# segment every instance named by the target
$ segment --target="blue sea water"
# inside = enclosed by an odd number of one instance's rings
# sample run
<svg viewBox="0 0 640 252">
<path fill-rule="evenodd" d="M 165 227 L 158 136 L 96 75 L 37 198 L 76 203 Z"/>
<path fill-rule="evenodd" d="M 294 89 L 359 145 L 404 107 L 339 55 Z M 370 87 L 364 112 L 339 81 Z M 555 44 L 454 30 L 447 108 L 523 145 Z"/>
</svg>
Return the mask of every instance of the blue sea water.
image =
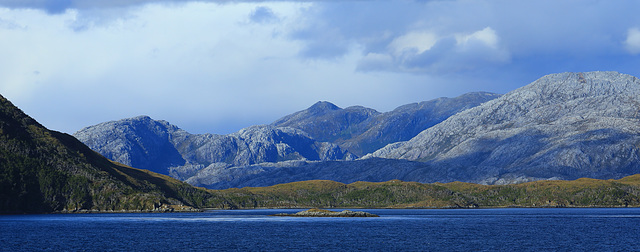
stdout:
<svg viewBox="0 0 640 252">
<path fill-rule="evenodd" d="M 393 210 L 389 209 L 371 209 L 363 210 L 382 216 L 378 218 L 319 218 L 273 217 L 268 215 L 283 212 L 296 212 L 300 210 L 224 210 L 199 213 L 153 213 L 16 215 L 0 216 L 0 250 L 5 251 L 218 251 L 286 251 L 293 250 L 318 251 L 640 251 L 640 208 L 605 209 L 601 208 L 569 209 L 514 209 Z"/>
</svg>

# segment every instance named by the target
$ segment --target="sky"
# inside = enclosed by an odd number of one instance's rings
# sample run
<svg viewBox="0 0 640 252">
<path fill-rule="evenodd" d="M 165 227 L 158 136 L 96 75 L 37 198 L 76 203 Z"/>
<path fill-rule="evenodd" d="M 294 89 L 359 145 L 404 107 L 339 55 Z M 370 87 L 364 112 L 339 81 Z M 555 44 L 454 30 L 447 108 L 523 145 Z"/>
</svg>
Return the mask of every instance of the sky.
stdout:
<svg viewBox="0 0 640 252">
<path fill-rule="evenodd" d="M 252 125 L 268 124 L 283 116 L 306 108 L 318 101 L 329 101 L 341 107 L 360 105 L 385 112 L 405 104 L 479 91 L 505 93 L 530 83 L 547 74 L 571 71 L 616 71 L 640 77 L 640 1 L 568 0 L 515 1 L 511 0 L 299 1 L 78 0 L 0 0 L 0 94 L 50 129 L 71 133 L 94 124 L 142 115 L 169 122 L 192 133 L 228 134 Z"/>
</svg>

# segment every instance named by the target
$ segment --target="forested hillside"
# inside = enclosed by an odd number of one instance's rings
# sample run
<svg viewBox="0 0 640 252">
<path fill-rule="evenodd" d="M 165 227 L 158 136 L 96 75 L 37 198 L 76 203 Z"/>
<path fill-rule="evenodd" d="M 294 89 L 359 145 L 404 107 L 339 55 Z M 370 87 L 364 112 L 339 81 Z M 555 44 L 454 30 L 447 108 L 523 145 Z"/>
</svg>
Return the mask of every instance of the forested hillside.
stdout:
<svg viewBox="0 0 640 252">
<path fill-rule="evenodd" d="M 125 166 L 108 160 L 90 149 L 70 135 L 54 131 L 50 131 L 28 116 L 6 99 L 0 95 L 0 213 L 26 213 L 91 210 L 98 211 L 122 211 L 141 210 L 170 211 L 178 206 L 188 206 L 199 207 L 204 206 L 204 200 L 210 196 L 207 192 L 166 176 Z"/>
</svg>

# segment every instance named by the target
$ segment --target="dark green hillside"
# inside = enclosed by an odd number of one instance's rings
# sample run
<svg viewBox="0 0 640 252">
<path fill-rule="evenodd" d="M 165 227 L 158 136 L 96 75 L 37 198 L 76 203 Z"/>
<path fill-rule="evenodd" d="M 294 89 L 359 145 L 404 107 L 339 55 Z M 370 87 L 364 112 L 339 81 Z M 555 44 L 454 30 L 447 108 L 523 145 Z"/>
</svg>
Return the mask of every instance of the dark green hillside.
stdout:
<svg viewBox="0 0 640 252">
<path fill-rule="evenodd" d="M 73 137 L 67 134 L 48 130 L 24 113 L 5 98 L 0 95 L 0 213 L 31 213 L 61 211 L 94 210 L 104 211 L 115 210 L 171 210 L 174 205 L 183 205 L 201 207 L 211 195 L 202 190 L 168 177 L 114 163 L 91 150 Z"/>
</svg>

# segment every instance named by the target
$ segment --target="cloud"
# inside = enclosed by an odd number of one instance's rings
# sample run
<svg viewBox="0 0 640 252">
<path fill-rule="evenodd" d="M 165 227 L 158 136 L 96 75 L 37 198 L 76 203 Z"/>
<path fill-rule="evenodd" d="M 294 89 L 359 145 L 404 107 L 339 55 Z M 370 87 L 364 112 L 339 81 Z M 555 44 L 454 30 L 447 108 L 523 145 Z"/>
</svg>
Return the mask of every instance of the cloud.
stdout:
<svg viewBox="0 0 640 252">
<path fill-rule="evenodd" d="M 269 123 L 284 115 L 306 108 L 319 100 L 328 100 L 342 106 L 361 105 L 386 111 L 411 101 L 420 101 L 432 97 L 423 95 L 430 86 L 423 83 L 425 79 L 391 73 L 369 75 L 353 72 L 360 55 L 359 51 L 349 50 L 337 60 L 329 61 L 300 59 L 300 54 L 307 45 L 286 35 L 296 31 L 303 21 L 307 12 L 315 4 L 282 2 L 278 3 L 249 3 L 222 5 L 207 3 L 190 3 L 178 8 L 162 5 L 148 5 L 130 10 L 127 18 L 93 19 L 89 11 L 67 11 L 61 14 L 51 15 L 38 11 L 24 9 L 5 11 L 3 19 L 25 29 L 0 29 L 0 91 L 5 96 L 48 127 L 70 133 L 92 124 L 145 114 L 157 119 L 167 120 L 193 133 L 230 133 L 251 125 Z M 279 17 L 278 22 L 248 24 L 249 18 L 259 7 L 266 7 Z M 77 23 L 87 25 L 80 31 L 74 28 Z"/>
<path fill-rule="evenodd" d="M 114 8 L 127 8 L 135 6 L 138 7 L 147 4 L 159 3 L 166 4 L 185 4 L 191 2 L 200 2 L 202 1 L 189 0 L 185 1 L 177 0 L 128 0 L 124 1 L 120 0 L 93 0 L 89 1 L 85 0 L 2 0 L 0 3 L 0 7 L 4 7 L 12 9 L 32 9 L 44 11 L 49 14 L 59 15 L 64 13 L 68 10 L 92 10 Z M 231 2 L 229 1 L 220 1 L 210 0 L 210 2 Z"/>
<path fill-rule="evenodd" d="M 111 21 L 106 26 L 81 21 L 89 26 L 78 33 L 71 25 L 86 17 L 80 12 L 70 11 L 57 15 L 49 15 L 33 10 L 12 10 L 2 17 L 26 29 L 0 29 L 0 52 L 3 56 L 0 62 L 0 93 L 8 97 L 52 128 L 70 132 L 97 122 L 142 114 L 151 115 L 159 119 L 177 119 L 185 112 L 215 127 L 224 127 L 223 132 L 231 131 L 225 127 L 239 129 L 239 125 L 220 119 L 234 117 L 232 107 L 245 111 L 245 115 L 263 123 L 269 114 L 258 106 L 249 112 L 252 101 L 270 100 L 262 95 L 268 93 L 252 85 L 263 82 L 264 89 L 274 88 L 281 81 L 279 74 L 288 74 L 289 58 L 295 58 L 298 45 L 272 35 L 296 20 L 296 15 L 305 4 L 270 4 L 269 8 L 290 18 L 284 23 L 246 27 L 247 17 L 258 7 L 254 4 L 220 5 L 201 3 L 193 3 L 177 9 L 159 5 L 149 5 L 136 10 L 133 17 Z M 199 132 L 217 132 L 212 130 L 195 129 Z M 56 104 L 54 112 L 48 109 L 53 107 L 44 104 Z"/>
<path fill-rule="evenodd" d="M 363 54 L 355 70 L 366 72 L 383 71 L 440 74 L 471 70 L 502 64 L 510 61 L 509 49 L 502 43 L 497 30 L 485 22 L 461 22 L 466 20 L 451 19 L 452 16 L 469 17 L 469 13 L 451 13 L 449 9 L 461 7 L 465 10 L 472 12 L 480 7 L 473 2 L 469 8 L 458 1 L 412 1 L 390 4 L 380 1 L 373 1 L 366 6 L 360 5 L 353 6 L 349 3 L 321 3 L 317 9 L 308 12 L 305 16 L 311 17 L 304 27 L 295 32 L 293 38 L 304 42 L 305 48 L 300 55 L 305 58 L 330 59 L 338 58 L 356 48 Z M 485 26 L 477 26 L 485 23 Z"/>
<path fill-rule="evenodd" d="M 303 58 L 312 59 L 329 59 L 331 60 L 339 58 L 349 53 L 349 48 L 350 42 L 344 38 L 342 33 L 331 27 L 326 27 L 322 33 L 296 32 L 291 33 L 294 39 L 302 39 L 306 40 L 304 46 L 299 53 Z"/>
<path fill-rule="evenodd" d="M 380 71 L 392 69 L 395 67 L 394 59 L 391 55 L 382 53 L 368 53 L 358 61 L 357 65 L 356 70 L 361 72 Z"/>
<path fill-rule="evenodd" d="M 624 43 L 626 50 L 632 54 L 640 54 L 640 29 L 636 28 L 630 28 L 627 33 L 627 37 Z"/>
<path fill-rule="evenodd" d="M 26 27 L 20 25 L 15 22 L 7 20 L 0 18 L 0 29 L 14 30 L 17 29 L 25 29 Z"/>
<path fill-rule="evenodd" d="M 98 7 L 99 6 L 114 6 L 117 1 L 113 1 L 113 4 L 108 4 L 108 1 L 103 1 L 99 0 L 95 1 L 86 1 L 64 0 L 26 0 L 28 1 L 20 0 L 4 0 L 0 2 L 0 6 L 13 9 L 31 9 L 42 10 L 49 14 L 61 14 L 65 12 L 69 9 L 89 8 L 92 6 Z"/>
<path fill-rule="evenodd" d="M 315 1 L 312 6 L 304 10 L 303 19 L 299 20 L 300 25 L 291 32 L 290 37 L 295 40 L 302 42 L 304 47 L 299 56 L 308 59 L 323 59 L 334 60 L 350 53 L 353 48 L 361 48 L 365 54 L 370 53 L 385 53 L 390 42 L 400 34 L 403 34 L 409 30 L 406 24 L 415 21 L 420 15 L 420 8 L 415 8 L 417 3 L 412 1 L 369 1 L 365 3 L 360 1 Z"/>
<path fill-rule="evenodd" d="M 491 48 L 497 48 L 498 44 L 498 37 L 494 29 L 487 27 L 483 29 L 469 34 L 463 34 L 456 36 L 457 43 L 463 47 L 473 46 L 473 45 L 478 43 Z"/>
<path fill-rule="evenodd" d="M 456 73 L 484 71 L 502 72 L 501 68 L 526 69 L 536 64 L 540 65 L 528 71 L 537 70 L 540 75 L 556 66 L 556 71 L 566 71 L 608 69 L 629 69 L 628 65 L 616 60 L 603 61 L 603 55 L 617 55 L 636 51 L 632 32 L 628 32 L 625 27 L 636 27 L 640 22 L 640 17 L 632 11 L 640 7 L 640 1 L 621 1 L 614 5 L 607 1 L 594 0 L 587 3 L 578 0 L 560 1 L 485 1 L 405 1 L 388 4 L 383 1 L 372 1 L 363 6 L 349 2 L 317 2 L 315 8 L 305 13 L 306 23 L 294 33 L 305 35 L 292 37 L 302 42 L 306 50 L 300 55 L 305 58 L 328 59 L 338 58 L 358 49 L 361 54 L 356 70 L 365 72 L 378 71 L 405 72 L 438 75 Z M 570 63 L 574 59 L 581 59 L 581 63 Z"/>
<path fill-rule="evenodd" d="M 255 10 L 250 14 L 249 18 L 251 22 L 258 23 L 270 23 L 274 22 L 278 20 L 278 18 L 274 13 L 269 7 L 261 6 L 259 6 L 255 8 Z"/>
<path fill-rule="evenodd" d="M 56 15 L 62 14 L 69 10 L 80 10 L 78 11 L 105 9 L 113 8 L 122 9 L 132 7 L 138 7 L 150 4 L 183 5 L 193 3 L 210 3 L 221 4 L 244 3 L 256 3 L 275 2 L 268 0 L 2 0 L 0 3 L 0 7 L 3 7 L 13 9 L 32 9 L 45 11 L 46 13 Z M 295 0 L 293 1 L 274 1 L 277 2 L 300 2 L 304 3 L 313 2 L 312 0 Z"/>
<path fill-rule="evenodd" d="M 637 37 L 640 29 L 639 1 L 621 0 L 612 5 L 610 1 L 554 0 L 526 1 L 495 0 L 403 1 L 286 1 L 79 0 L 0 0 L 0 58 L 0 92 L 47 126 L 70 133 L 89 124 L 143 114 L 167 120 L 196 133 L 228 133 L 249 125 L 269 123 L 281 116 L 304 108 L 319 100 L 329 100 L 341 106 L 361 105 L 387 111 L 403 104 L 474 91 L 508 92 L 549 73 L 571 71 L 614 70 L 639 76 L 640 48 Z"/>
<path fill-rule="evenodd" d="M 503 64 L 509 62 L 510 58 L 508 51 L 500 47 L 498 35 L 490 26 L 471 33 L 458 33 L 442 35 L 421 31 L 413 31 L 398 37 L 389 43 L 387 53 L 369 53 L 359 62 L 358 71 L 380 71 L 387 70 L 432 73 L 440 74 L 473 70 L 486 67 L 488 65 Z"/>
<path fill-rule="evenodd" d="M 411 32 L 411 33 L 395 38 L 389 45 L 390 48 L 393 54 L 397 55 L 401 55 L 407 52 L 412 52 L 420 54 L 427 50 L 431 49 L 435 44 L 438 40 L 438 38 L 435 34 L 428 32 Z"/>
</svg>

